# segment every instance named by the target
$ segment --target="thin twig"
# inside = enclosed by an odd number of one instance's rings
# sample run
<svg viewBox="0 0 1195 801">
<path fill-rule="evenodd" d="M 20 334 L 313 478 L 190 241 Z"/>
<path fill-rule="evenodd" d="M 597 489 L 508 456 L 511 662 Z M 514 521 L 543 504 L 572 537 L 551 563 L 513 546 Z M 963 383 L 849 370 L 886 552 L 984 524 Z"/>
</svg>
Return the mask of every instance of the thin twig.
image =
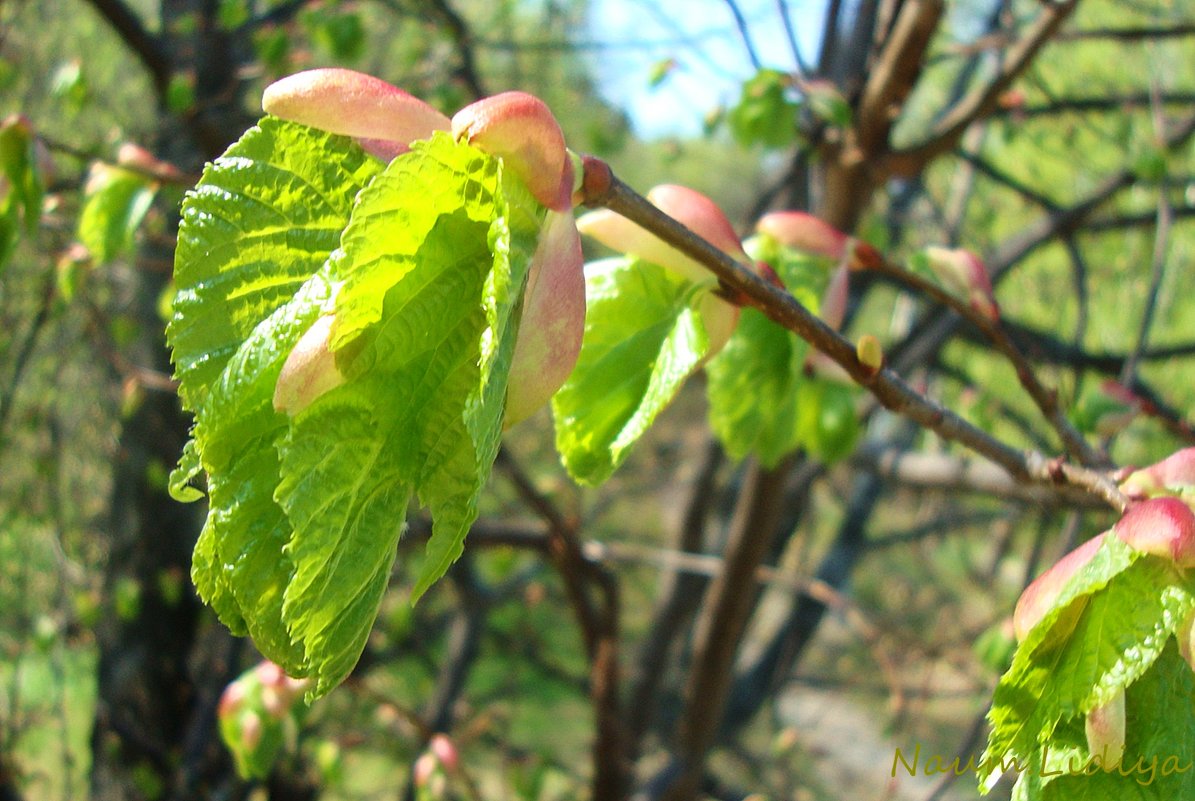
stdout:
<svg viewBox="0 0 1195 801">
<path fill-rule="evenodd" d="M 870 391 L 881 404 L 945 438 L 959 443 L 998 463 L 1018 479 L 1050 485 L 1070 484 L 1084 489 L 1116 509 L 1123 510 L 1128 501 L 1105 473 L 1072 465 L 1060 460 L 1052 460 L 1035 451 L 1021 451 L 1006 444 L 917 392 L 889 368 L 873 369 L 860 362 L 854 346 L 783 290 L 742 265 L 664 213 L 615 177 L 605 163 L 587 156 L 583 193 L 587 205 L 605 207 L 621 214 L 706 266 L 742 304 L 757 309 L 770 319 L 801 337 L 842 367 L 852 379 Z"/>
<path fill-rule="evenodd" d="M 1031 366 L 1000 324 L 979 313 L 968 303 L 921 276 L 883 258 L 875 269 L 881 274 L 892 278 L 950 308 L 980 330 L 1013 367 L 1022 386 L 1058 435 L 1067 451 L 1084 465 L 1106 468 L 1112 466 L 1106 455 L 1093 448 L 1073 426 L 1058 404 L 1056 390 L 1046 388 L 1039 380 Z"/>
<path fill-rule="evenodd" d="M 734 0 L 723 0 L 733 16 L 735 24 L 752 65 L 756 71 L 762 69 L 762 62 L 752 41 L 748 25 L 743 13 Z"/>
</svg>

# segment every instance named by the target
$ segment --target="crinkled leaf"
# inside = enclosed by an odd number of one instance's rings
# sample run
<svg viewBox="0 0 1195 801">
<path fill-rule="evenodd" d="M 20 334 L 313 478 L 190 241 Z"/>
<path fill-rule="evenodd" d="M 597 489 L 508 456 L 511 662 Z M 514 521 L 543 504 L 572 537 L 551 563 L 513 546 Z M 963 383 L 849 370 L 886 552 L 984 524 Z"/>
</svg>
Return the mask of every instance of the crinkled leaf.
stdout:
<svg viewBox="0 0 1195 801">
<path fill-rule="evenodd" d="M 382 167 L 349 139 L 267 116 L 206 169 L 199 184 L 185 197 L 175 265 L 174 317 L 168 329 L 181 396 L 188 408 L 197 408 L 233 353 L 258 323 L 295 294 L 301 284 L 321 267 L 339 241 L 357 193 Z"/>
<path fill-rule="evenodd" d="M 1152 801 L 1195 797 L 1195 770 L 1191 769 L 1195 743 L 1195 676 L 1173 643 L 1169 643 L 1154 663 L 1126 692 L 1126 728 L 1125 753 L 1119 766 L 1107 772 L 1087 749 L 1082 719 L 1077 718 L 1059 725 L 1052 740 L 1033 754 L 1018 779 L 1012 798 L 1021 801 L 1068 801 L 1081 798 L 1085 801 Z"/>
<path fill-rule="evenodd" d="M 778 326 L 756 310 L 744 308 L 738 326 L 723 350 L 707 366 L 711 427 L 731 456 L 737 459 L 753 453 L 764 465 L 773 466 L 783 457 L 801 447 L 829 462 L 849 453 L 859 432 L 854 407 L 855 389 L 806 375 L 805 366 L 810 347 L 797 335 Z M 802 255 L 757 237 L 745 243 L 750 255 L 773 264 L 788 290 L 809 309 L 817 314 L 833 265 L 824 260 Z"/>
<path fill-rule="evenodd" d="M 1114 536 L 1107 536 L 1090 563 L 1080 570 L 1064 588 L 1055 605 L 1018 648 L 1012 664 L 997 686 L 989 716 L 992 728 L 984 761 L 993 764 L 1010 755 L 1024 760 L 1051 740 L 1057 726 L 1107 702 L 1117 690 L 1131 686 L 1155 661 L 1179 624 L 1195 607 L 1191 586 L 1168 561 L 1136 553 Z"/>
<path fill-rule="evenodd" d="M 802 366 L 808 351 L 808 345 L 794 334 L 783 329 L 755 309 L 744 309 L 737 327 L 724 348 L 707 366 L 707 391 L 712 429 L 732 457 L 740 460 L 753 452 L 765 466 L 773 466 L 785 455 L 797 447 L 797 388 L 803 379 Z"/>
<path fill-rule="evenodd" d="M 332 344 L 350 381 L 322 397 L 294 419 L 280 447 L 282 478 L 275 495 L 295 530 L 287 550 L 296 572 L 286 591 L 283 614 L 291 633 L 301 642 L 319 694 L 338 682 L 355 663 L 380 603 L 407 504 L 413 492 L 432 511 L 433 531 L 413 593 L 417 598 L 459 555 L 497 451 L 518 306 L 542 214 L 521 183 L 503 181 L 497 160 L 439 134 L 394 162 L 361 194 L 330 270 L 340 285 Z"/>
<path fill-rule="evenodd" d="M 208 601 L 231 629 L 239 619 L 267 658 L 284 666 L 291 675 L 304 675 L 310 671 L 298 642 L 290 635 L 282 614 L 282 596 L 292 577 L 294 566 L 283 550 L 291 535 L 291 525 L 274 496 L 280 477 L 278 446 L 288 429 L 287 418 L 273 410 L 272 397 L 282 365 L 296 342 L 330 302 L 331 290 L 325 270 L 309 279 L 292 298 L 252 330 L 209 391 L 205 403 L 197 410 L 194 434 L 204 470 L 208 473 L 209 514 L 199 542 L 213 555 L 201 562 L 198 545 L 191 573 L 202 598 Z M 235 601 L 236 615 L 227 613 L 226 594 Z"/>
<path fill-rule="evenodd" d="M 200 465 L 207 473 L 211 509 L 192 568 L 196 586 L 228 624 L 251 634 L 264 654 L 294 675 L 312 675 L 315 695 L 324 693 L 347 675 L 360 655 L 389 579 L 407 506 L 415 496 L 431 510 L 435 526 L 414 594 L 439 577 L 459 554 L 498 447 L 519 303 L 543 213 L 519 181 L 504 178 L 499 162 L 443 134 L 419 143 L 361 188 L 375 171 L 349 141 L 267 118 L 243 139 L 191 197 L 179 286 L 189 292 L 171 325 L 179 372 L 196 403 L 195 448 L 186 454 L 171 483 L 181 493 Z M 318 317 L 333 311 L 337 367 L 349 378 L 291 419 L 273 409 L 273 395 L 283 363 L 298 340 Z M 223 256 L 207 268 L 197 260 L 214 252 Z"/>
<path fill-rule="evenodd" d="M 674 396 L 707 353 L 708 339 L 697 305 L 708 290 L 677 277 L 662 267 L 632 259 L 611 259 L 586 265 L 586 320 L 581 351 L 573 373 L 552 400 L 556 429 L 556 445 L 570 474 L 580 482 L 595 484 L 605 480 L 627 456 L 629 450 Z"/>
</svg>

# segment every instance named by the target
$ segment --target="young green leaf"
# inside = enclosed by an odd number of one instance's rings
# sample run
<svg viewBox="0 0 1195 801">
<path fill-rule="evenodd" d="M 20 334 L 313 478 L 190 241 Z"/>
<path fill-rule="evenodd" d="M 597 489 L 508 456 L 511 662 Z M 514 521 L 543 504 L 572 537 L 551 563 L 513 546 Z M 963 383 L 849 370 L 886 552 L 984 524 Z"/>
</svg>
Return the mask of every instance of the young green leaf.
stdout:
<svg viewBox="0 0 1195 801">
<path fill-rule="evenodd" d="M 1167 646 L 1155 662 L 1125 693 L 1126 731 L 1125 752 L 1119 765 L 1109 771 L 1100 754 L 1090 754 L 1083 740 L 1083 723 L 1077 719 L 1059 726 L 1052 740 L 1036 753 L 1019 779 L 1012 798 L 1026 801 L 1068 801 L 1079 798 L 1089 801 L 1123 801 L 1127 799 L 1175 799 L 1195 797 L 1195 774 L 1191 755 L 1195 750 L 1195 711 L 1192 706 L 1195 695 L 1195 676 L 1173 646 Z"/>
<path fill-rule="evenodd" d="M 339 241 L 357 193 L 382 167 L 349 139 L 266 116 L 205 170 L 201 180 L 184 201 L 176 254 L 174 316 L 167 330 L 184 405 L 196 409 L 234 352 L 258 323 L 293 296 L 301 284 L 319 269 Z"/>
<path fill-rule="evenodd" d="M 108 262 L 132 249 L 135 235 L 146 215 L 156 193 L 156 188 L 152 180 L 140 174 L 111 165 L 97 164 L 88 180 L 84 204 L 79 220 L 77 235 L 99 263 Z"/>
<path fill-rule="evenodd" d="M 580 355 L 574 372 L 552 400 L 556 427 L 556 445 L 570 474 L 579 481 L 593 485 L 607 479 L 626 457 L 629 450 L 676 394 L 687 377 L 698 367 L 709 349 L 709 339 L 700 313 L 703 302 L 720 302 L 707 287 L 697 286 L 660 266 L 630 258 L 589 263 L 586 267 L 587 299 L 586 327 Z"/>
<path fill-rule="evenodd" d="M 286 590 L 282 613 L 289 632 L 304 645 L 305 660 L 320 694 L 341 680 L 359 656 L 385 588 L 407 504 L 414 494 L 432 512 L 433 532 L 412 594 L 417 598 L 459 555 L 497 451 L 517 321 L 516 314 L 543 214 L 520 181 L 504 178 L 497 160 L 439 133 L 393 162 L 360 196 L 329 271 L 338 283 L 332 345 L 348 379 L 293 418 L 279 446 L 281 479 L 274 495 L 295 530 L 286 549 L 296 571 Z"/>
<path fill-rule="evenodd" d="M 268 118 L 217 165 L 192 199 L 180 280 L 190 293 L 172 327 L 180 373 L 197 404 L 194 442 L 171 482 L 178 493 L 200 465 L 209 475 L 210 513 L 192 565 L 198 591 L 234 630 L 249 631 L 264 654 L 294 675 L 311 675 L 314 694 L 322 694 L 348 675 L 364 645 L 389 578 L 407 506 L 416 495 L 433 515 L 433 535 L 413 594 L 422 593 L 459 554 L 498 447 L 523 287 L 545 213 L 519 180 L 506 177 L 498 160 L 442 134 L 418 143 L 361 189 L 375 169 L 349 141 Z M 288 417 L 273 405 L 279 376 L 293 348 L 316 321 L 332 315 L 331 345 L 345 380 Z M 321 140 L 338 159 L 309 154 L 288 170 L 275 146 L 288 140 L 296 152 L 312 145 L 309 136 Z M 237 168 L 264 172 L 278 195 L 247 204 L 254 186 Z M 205 266 L 189 260 L 206 246 L 224 256 Z M 263 280 L 265 252 L 278 258 L 270 280 Z M 286 218 L 320 224 L 286 225 Z M 292 293 L 278 305 L 274 292 Z"/>
<path fill-rule="evenodd" d="M 707 366 L 711 427 L 733 458 L 742 458 L 753 452 L 764 465 L 771 466 L 801 446 L 820 458 L 832 460 L 848 453 L 854 442 L 858 427 L 854 411 L 855 389 L 805 374 L 809 346 L 795 334 L 783 329 L 753 309 L 743 309 L 738 327 L 723 350 Z M 804 305 L 817 314 L 832 272 L 827 260 L 801 254 L 760 236 L 744 243 L 753 257 L 775 265 L 783 284 Z"/>
<path fill-rule="evenodd" d="M 1109 702 L 1119 690 L 1129 687 L 1149 669 L 1195 604 L 1192 585 L 1167 560 L 1141 555 L 1115 537 L 1106 537 L 1094 556 L 1063 589 L 1053 609 L 1029 632 L 1015 654 L 1012 666 L 998 684 L 989 716 L 992 729 L 984 759 L 989 769 L 1007 756 L 1026 759 L 1050 741 L 1061 722 L 1078 718 Z"/>
</svg>

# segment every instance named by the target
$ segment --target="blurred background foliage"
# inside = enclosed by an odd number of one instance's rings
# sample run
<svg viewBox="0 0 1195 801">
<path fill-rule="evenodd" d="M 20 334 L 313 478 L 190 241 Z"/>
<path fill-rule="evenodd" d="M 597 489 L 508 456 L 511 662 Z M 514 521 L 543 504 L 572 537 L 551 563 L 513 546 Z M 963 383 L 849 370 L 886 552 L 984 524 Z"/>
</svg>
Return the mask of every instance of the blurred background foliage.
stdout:
<svg viewBox="0 0 1195 801">
<path fill-rule="evenodd" d="M 201 169 L 256 118 L 262 87 L 304 67 L 343 65 L 381 76 L 451 113 L 477 96 L 517 87 L 541 96 L 557 113 L 572 149 L 601 155 L 635 188 L 680 182 L 713 196 L 744 233 L 768 207 L 823 208 L 823 169 L 853 119 L 877 43 L 907 2 L 790 3 L 804 68 L 785 50 L 756 53 L 750 45 L 781 25 L 770 4 L 626 0 L 642 36 L 603 24 L 611 0 L 13 0 L 0 4 L 0 113 L 24 115 L 43 193 L 35 225 L 12 233 L 16 248 L 0 267 L 0 799 L 415 798 L 409 770 L 433 730 L 449 731 L 466 767 L 448 778 L 452 798 L 565 799 L 587 794 L 594 724 L 585 647 L 560 579 L 539 550 L 517 547 L 518 536 L 544 528 L 527 487 L 553 503 L 585 539 L 588 556 L 618 578 L 624 684 L 636 688 L 668 597 L 683 600 L 647 729 L 635 756 L 636 787 L 655 799 L 682 703 L 704 580 L 717 565 L 748 473 L 709 444 L 701 382 L 695 379 L 621 471 L 599 489 L 573 487 L 554 456 L 547 412 L 511 432 L 468 556 L 414 609 L 400 564 L 363 661 L 349 683 L 313 707 L 268 780 L 238 779 L 212 725 L 218 692 L 256 658 L 195 603 L 185 560 L 202 517 L 173 510 L 164 487 L 184 431 L 161 348 L 178 203 Z M 965 246 L 1000 268 L 996 293 L 1009 327 L 1070 416 L 1120 464 L 1145 464 L 1191 442 L 1195 344 L 1195 147 L 1187 136 L 1168 148 L 1164 137 L 1195 112 L 1195 17 L 1179 0 L 1085 0 L 984 117 L 918 174 L 885 180 L 857 211 L 857 233 L 898 261 L 932 243 Z M 724 727 L 703 788 L 713 798 L 875 798 L 886 792 L 894 747 L 955 755 L 973 749 L 991 689 L 1009 654 L 1008 613 L 1024 582 L 1073 543 L 1109 525 L 1108 511 L 1067 505 L 1045 493 L 969 486 L 959 470 L 878 474 L 875 453 L 895 446 L 957 468 L 958 449 L 879 412 L 853 456 L 834 466 L 786 465 L 781 528 L 735 670 L 739 717 Z M 1014 370 L 964 327 L 919 353 L 913 345 L 944 318 L 924 300 L 889 284 L 863 281 L 853 289 L 850 332 L 873 332 L 924 391 L 1010 444 L 1059 453 L 1052 431 L 1018 386 Z M 961 1 L 947 5 L 890 134 L 892 149 L 919 142 L 961 96 L 1000 75 L 1009 45 L 1050 3 Z M 724 67 L 730 87 L 693 96 L 672 133 L 625 110 L 605 86 L 637 84 L 637 103 L 661 99 L 707 56 L 697 30 L 715 29 L 742 54 Z M 1101 384 L 1115 377 L 1146 401 L 1115 428 Z M 642 74 L 612 76 L 612 50 L 641 52 Z M 940 798 L 928 778 L 894 788 L 892 798 Z M 704 540 L 685 540 L 686 514 L 702 512 Z M 956 799 L 977 797 L 967 777 L 941 791 Z M 1024 254 L 1016 250 L 1037 229 L 1046 233 Z M 399 548 L 418 547 L 419 521 Z M 1090 214 L 1062 220 L 1095 196 Z M 627 689 L 627 717 L 641 713 Z"/>
</svg>

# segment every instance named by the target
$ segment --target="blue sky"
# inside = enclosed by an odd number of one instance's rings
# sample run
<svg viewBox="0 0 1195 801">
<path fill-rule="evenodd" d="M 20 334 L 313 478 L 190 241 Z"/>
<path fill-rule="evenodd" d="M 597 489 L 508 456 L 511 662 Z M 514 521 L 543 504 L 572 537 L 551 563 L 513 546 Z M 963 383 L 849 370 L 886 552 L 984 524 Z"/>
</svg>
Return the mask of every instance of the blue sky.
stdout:
<svg viewBox="0 0 1195 801">
<path fill-rule="evenodd" d="M 754 71 L 726 0 L 591 0 L 587 40 L 614 43 L 662 43 L 654 46 L 618 46 L 591 51 L 590 57 L 606 98 L 628 111 L 639 135 L 648 137 L 699 133 L 705 113 L 719 105 L 736 101 L 740 83 Z M 752 42 L 764 66 L 790 71 L 795 63 L 775 0 L 739 0 L 737 6 L 748 23 Z M 804 59 L 814 60 L 825 8 L 825 0 L 786 0 Z M 678 65 L 660 87 L 648 87 L 652 65 L 672 57 Z"/>
</svg>

